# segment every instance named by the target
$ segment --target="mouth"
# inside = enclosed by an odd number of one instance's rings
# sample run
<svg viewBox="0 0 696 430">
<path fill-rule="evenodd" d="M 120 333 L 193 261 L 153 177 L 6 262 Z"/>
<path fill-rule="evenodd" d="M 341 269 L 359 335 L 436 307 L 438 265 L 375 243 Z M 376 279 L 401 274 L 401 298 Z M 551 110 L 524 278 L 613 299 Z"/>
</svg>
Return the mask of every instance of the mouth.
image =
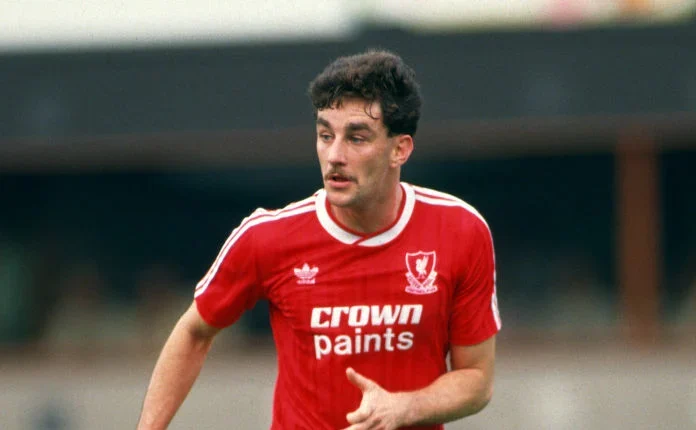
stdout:
<svg viewBox="0 0 696 430">
<path fill-rule="evenodd" d="M 347 185 L 354 180 L 350 177 L 337 173 L 332 173 L 325 176 L 326 180 L 331 186 L 340 187 Z"/>
<path fill-rule="evenodd" d="M 341 182 L 345 182 L 350 181 L 350 178 L 341 174 L 336 173 L 332 173 L 332 174 L 327 175 L 327 179 L 331 181 Z"/>
</svg>

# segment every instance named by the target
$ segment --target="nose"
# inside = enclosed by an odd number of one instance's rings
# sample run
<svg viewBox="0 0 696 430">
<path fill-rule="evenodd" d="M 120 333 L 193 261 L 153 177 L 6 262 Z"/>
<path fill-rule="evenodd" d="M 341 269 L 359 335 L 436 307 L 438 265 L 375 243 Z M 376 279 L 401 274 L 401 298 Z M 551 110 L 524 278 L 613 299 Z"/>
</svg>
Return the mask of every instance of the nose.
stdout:
<svg viewBox="0 0 696 430">
<path fill-rule="evenodd" d="M 341 165 L 345 164 L 346 160 L 346 156 L 345 151 L 346 151 L 346 147 L 345 143 L 342 138 L 337 137 L 329 146 L 327 149 L 327 160 L 330 164 L 335 165 Z"/>
</svg>

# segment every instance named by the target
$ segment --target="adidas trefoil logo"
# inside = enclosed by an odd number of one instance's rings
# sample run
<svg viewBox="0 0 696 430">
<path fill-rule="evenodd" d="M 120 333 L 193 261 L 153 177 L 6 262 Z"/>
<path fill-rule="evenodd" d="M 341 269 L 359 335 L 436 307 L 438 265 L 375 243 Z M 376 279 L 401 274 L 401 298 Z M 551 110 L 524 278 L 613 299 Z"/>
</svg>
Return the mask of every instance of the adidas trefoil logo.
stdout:
<svg viewBox="0 0 696 430">
<path fill-rule="evenodd" d="M 304 263 L 304 265 L 300 268 L 294 268 L 294 273 L 297 278 L 297 284 L 304 285 L 308 285 L 315 284 L 316 280 L 315 277 L 319 270 L 318 267 L 310 267 L 308 263 Z"/>
</svg>

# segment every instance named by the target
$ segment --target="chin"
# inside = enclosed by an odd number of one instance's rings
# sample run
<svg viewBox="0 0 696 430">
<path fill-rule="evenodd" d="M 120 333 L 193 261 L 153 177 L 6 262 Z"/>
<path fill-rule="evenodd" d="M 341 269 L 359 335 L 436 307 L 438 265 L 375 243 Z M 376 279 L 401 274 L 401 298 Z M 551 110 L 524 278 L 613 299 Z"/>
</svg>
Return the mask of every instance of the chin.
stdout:
<svg viewBox="0 0 696 430">
<path fill-rule="evenodd" d="M 350 206 L 353 202 L 353 196 L 343 193 L 326 189 L 326 194 L 328 202 L 332 205 L 338 207 L 345 207 Z"/>
</svg>

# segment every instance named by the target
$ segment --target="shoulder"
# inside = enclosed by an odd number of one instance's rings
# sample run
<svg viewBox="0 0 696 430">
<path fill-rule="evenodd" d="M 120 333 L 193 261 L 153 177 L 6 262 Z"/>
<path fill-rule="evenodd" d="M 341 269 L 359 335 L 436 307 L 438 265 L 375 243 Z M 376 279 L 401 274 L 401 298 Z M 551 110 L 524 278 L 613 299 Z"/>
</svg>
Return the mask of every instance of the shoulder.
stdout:
<svg viewBox="0 0 696 430">
<path fill-rule="evenodd" d="M 258 208 L 243 220 L 238 228 L 246 231 L 251 229 L 258 230 L 264 230 L 268 229 L 276 231 L 285 228 L 290 223 L 295 224 L 299 219 L 315 212 L 315 205 L 317 194 L 317 193 L 302 200 L 290 203 L 283 208 L 270 210 L 265 208 Z"/>
<path fill-rule="evenodd" d="M 466 225 L 475 226 L 488 230 L 488 224 L 484 217 L 475 207 L 463 200 L 453 195 L 432 189 L 413 185 L 409 185 L 413 188 L 416 202 L 430 212 L 436 212 L 449 219 L 462 222 Z"/>
<path fill-rule="evenodd" d="M 304 224 L 301 219 L 310 219 L 308 215 L 314 215 L 316 194 L 303 200 L 291 203 L 280 209 L 270 210 L 263 208 L 258 208 L 243 220 L 229 235 L 223 246 L 223 254 L 227 253 L 230 248 L 243 249 L 264 247 L 270 243 L 278 243 L 277 237 L 286 237 L 289 226 L 295 227 Z"/>
</svg>

